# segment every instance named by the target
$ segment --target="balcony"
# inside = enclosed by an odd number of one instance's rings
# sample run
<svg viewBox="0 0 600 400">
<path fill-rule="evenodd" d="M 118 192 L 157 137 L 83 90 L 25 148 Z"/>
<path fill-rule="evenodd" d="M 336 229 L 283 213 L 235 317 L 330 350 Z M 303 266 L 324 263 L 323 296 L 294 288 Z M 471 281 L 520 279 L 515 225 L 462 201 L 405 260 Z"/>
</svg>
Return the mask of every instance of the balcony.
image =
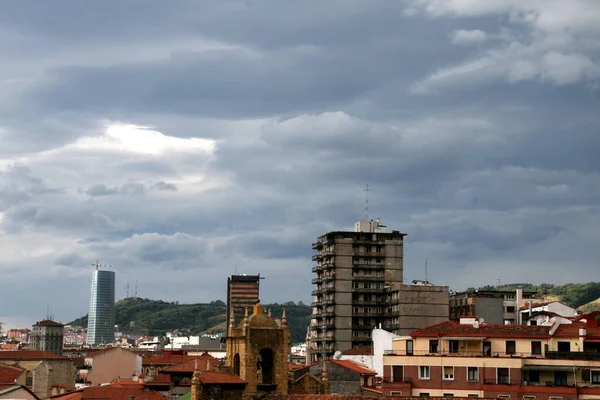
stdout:
<svg viewBox="0 0 600 400">
<path fill-rule="evenodd" d="M 352 325 L 352 330 L 359 331 L 369 331 L 373 330 L 376 326 L 366 325 Z M 365 339 L 367 339 L 366 337 Z"/>
<path fill-rule="evenodd" d="M 372 252 L 358 251 L 354 250 L 353 253 L 354 256 L 365 257 L 385 257 L 385 253 L 381 252 Z"/>
<path fill-rule="evenodd" d="M 546 358 L 553 359 L 561 359 L 584 360 L 600 360 L 600 352 L 575 352 L 567 351 L 569 352 L 561 351 L 546 351 L 545 354 Z"/>
<path fill-rule="evenodd" d="M 321 265 L 317 265 L 312 268 L 312 272 L 315 273 L 317 273 L 323 270 L 323 267 Z"/>
<path fill-rule="evenodd" d="M 384 270 L 385 264 L 381 263 L 375 264 L 368 264 L 356 262 L 355 261 L 352 265 L 354 269 L 355 268 L 367 269 L 378 270 L 376 269 Z"/>
<path fill-rule="evenodd" d="M 322 282 L 322 278 L 315 278 L 313 279 L 312 279 L 311 283 L 314 284 L 321 284 Z"/>
<path fill-rule="evenodd" d="M 311 295 L 314 296 L 316 296 L 323 293 L 322 292 L 320 289 L 316 289 L 316 290 L 311 291 Z"/>
<path fill-rule="evenodd" d="M 316 301 L 311 303 L 311 307 L 322 307 L 324 305 L 322 301 Z"/>
<path fill-rule="evenodd" d="M 335 274 L 331 274 L 333 275 L 325 275 L 321 278 L 323 282 L 323 283 L 335 280 Z"/>
<path fill-rule="evenodd" d="M 335 340 L 335 338 L 333 337 L 319 337 L 311 339 L 316 342 L 334 342 Z"/>
<path fill-rule="evenodd" d="M 353 280 L 358 281 L 378 282 L 385 282 L 385 277 L 383 276 L 377 276 L 359 275 L 353 275 Z"/>
<path fill-rule="evenodd" d="M 366 288 L 362 287 L 364 288 L 352 288 L 352 292 L 355 293 L 376 293 L 381 292 L 384 290 L 380 288 L 376 289 L 377 288 Z"/>
<path fill-rule="evenodd" d="M 319 249 L 323 247 L 323 243 L 322 241 L 318 241 L 313 243 L 312 244 L 312 249 L 316 249 L 315 250 Z"/>
</svg>

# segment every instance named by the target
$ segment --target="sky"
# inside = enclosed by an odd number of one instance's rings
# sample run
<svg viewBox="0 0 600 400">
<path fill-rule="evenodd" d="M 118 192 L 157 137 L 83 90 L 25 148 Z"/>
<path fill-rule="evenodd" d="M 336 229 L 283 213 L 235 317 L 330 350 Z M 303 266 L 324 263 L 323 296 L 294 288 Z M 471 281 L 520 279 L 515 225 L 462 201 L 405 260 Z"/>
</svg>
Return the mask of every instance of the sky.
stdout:
<svg viewBox="0 0 600 400">
<path fill-rule="evenodd" d="M 273 0 L 131 0 L 126 2 L 65 0 L 39 2 L 3 0 L 0 21 L 0 318 L 6 327 L 24 327 L 51 314 L 64 323 L 87 313 L 93 261 L 110 264 L 117 274 L 117 300 L 136 293 L 140 297 L 187 303 L 225 300 L 227 276 L 236 272 L 262 275 L 261 298 L 264 302 L 311 301 L 311 242 L 330 230 L 352 230 L 354 222 L 364 217 L 368 183 L 369 216 L 405 234 L 405 282 L 423 278 L 426 258 L 429 280 L 455 290 L 501 282 L 563 283 L 599 280 L 600 177 L 600 5 L 597 0 L 307 0 L 300 2 Z"/>
</svg>

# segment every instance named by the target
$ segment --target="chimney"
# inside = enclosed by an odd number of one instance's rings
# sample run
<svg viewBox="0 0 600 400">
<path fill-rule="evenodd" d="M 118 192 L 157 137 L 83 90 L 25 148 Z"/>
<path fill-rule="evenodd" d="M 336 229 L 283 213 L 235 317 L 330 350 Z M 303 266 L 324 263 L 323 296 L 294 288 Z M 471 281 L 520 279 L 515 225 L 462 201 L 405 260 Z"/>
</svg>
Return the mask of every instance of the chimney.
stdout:
<svg viewBox="0 0 600 400">
<path fill-rule="evenodd" d="M 579 330 L 579 335 L 581 338 L 585 338 L 587 335 L 587 331 L 586 327 L 580 327 Z"/>
</svg>

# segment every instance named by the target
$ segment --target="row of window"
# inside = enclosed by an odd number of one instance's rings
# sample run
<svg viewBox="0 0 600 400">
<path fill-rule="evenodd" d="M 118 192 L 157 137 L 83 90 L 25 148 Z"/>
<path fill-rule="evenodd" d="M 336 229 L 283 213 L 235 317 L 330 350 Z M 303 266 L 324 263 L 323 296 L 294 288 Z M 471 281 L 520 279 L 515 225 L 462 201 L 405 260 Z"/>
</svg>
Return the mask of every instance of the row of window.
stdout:
<svg viewBox="0 0 600 400">
<path fill-rule="evenodd" d="M 583 369 L 582 372 L 582 380 L 594 384 L 600 384 L 600 370 Z M 496 367 L 496 384 L 510 384 L 510 368 Z M 568 385 L 568 373 L 565 371 L 554 371 L 554 385 Z M 466 378 L 467 382 L 475 382 L 479 381 L 479 367 L 470 367 L 466 367 Z M 538 370 L 528 370 L 523 377 L 524 382 L 535 383 L 540 383 L 540 374 Z M 392 382 L 400 382 L 404 381 L 404 366 L 397 366 L 392 366 Z M 431 366 L 418 366 L 418 378 L 421 380 L 429 380 L 431 375 Z M 464 367 L 443 366 L 443 380 L 454 380 L 455 374 L 455 368 L 462 368 Z"/>
<path fill-rule="evenodd" d="M 516 354 L 516 341 L 512 340 L 505 340 L 505 354 L 510 355 Z M 531 341 L 531 346 L 530 350 L 532 355 L 542 355 L 542 341 Z M 433 339 L 429 341 L 429 353 L 439 353 L 439 340 Z M 459 353 L 459 340 L 449 340 L 449 347 L 448 349 L 449 353 Z M 492 349 L 491 342 L 483 341 L 482 344 L 482 351 L 484 355 L 492 355 Z M 559 347 L 559 351 L 569 351 L 571 347 L 566 348 L 571 344 L 568 342 L 558 342 Z M 407 354 L 412 355 L 412 341 L 407 340 L 406 344 L 407 348 Z M 409 354 L 409 341 L 410 343 L 411 352 Z"/>
<path fill-rule="evenodd" d="M 403 396 L 403 391 L 390 391 L 390 396 Z M 512 397 L 507 394 L 499 394 L 496 398 L 503 399 L 509 399 Z M 533 400 L 537 397 L 533 395 L 523 395 L 523 400 Z M 427 398 L 430 397 L 430 393 L 420 392 L 418 397 L 423 397 Z M 547 399 L 552 400 L 561 400 L 564 398 L 561 396 L 551 396 Z M 442 397 L 450 398 L 454 397 L 454 393 L 443 393 Z M 468 394 L 467 397 L 472 398 L 477 398 L 480 396 L 477 394 Z"/>
<path fill-rule="evenodd" d="M 380 283 L 373 284 L 369 282 L 362 283 L 358 282 L 354 282 L 352 286 L 356 289 L 360 288 L 371 289 L 371 288 L 380 289 L 382 288 L 382 284 Z"/>
</svg>

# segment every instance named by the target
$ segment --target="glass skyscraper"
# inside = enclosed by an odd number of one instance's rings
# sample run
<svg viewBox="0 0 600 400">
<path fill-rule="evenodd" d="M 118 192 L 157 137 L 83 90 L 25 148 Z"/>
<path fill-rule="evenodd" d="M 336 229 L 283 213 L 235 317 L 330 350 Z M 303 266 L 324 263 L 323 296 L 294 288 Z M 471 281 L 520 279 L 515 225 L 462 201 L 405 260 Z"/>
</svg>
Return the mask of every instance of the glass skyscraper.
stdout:
<svg viewBox="0 0 600 400">
<path fill-rule="evenodd" d="M 109 344 L 113 342 L 115 337 L 114 333 L 115 317 L 115 272 L 95 269 L 91 282 L 91 289 L 88 318 L 87 345 Z"/>
</svg>

